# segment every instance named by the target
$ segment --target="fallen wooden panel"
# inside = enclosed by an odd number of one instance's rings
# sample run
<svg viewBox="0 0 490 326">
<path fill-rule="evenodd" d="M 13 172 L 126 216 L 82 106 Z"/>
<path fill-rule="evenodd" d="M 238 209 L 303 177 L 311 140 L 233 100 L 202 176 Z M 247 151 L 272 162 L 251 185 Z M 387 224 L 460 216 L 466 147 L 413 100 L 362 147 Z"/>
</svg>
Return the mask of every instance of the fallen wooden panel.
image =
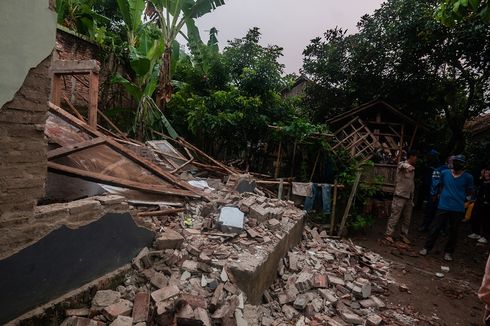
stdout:
<svg viewBox="0 0 490 326">
<path fill-rule="evenodd" d="M 117 186 L 121 186 L 126 188 L 144 191 L 152 193 L 163 194 L 167 194 L 199 198 L 200 196 L 192 192 L 175 188 L 158 185 L 150 185 L 109 176 L 102 174 L 83 170 L 52 162 L 48 162 L 48 167 L 49 171 L 64 174 L 70 176 L 76 176 L 89 181 L 97 182 Z"/>
<path fill-rule="evenodd" d="M 183 181 L 156 165 L 142 158 L 113 139 L 92 128 L 85 123 L 53 104 L 49 102 L 50 110 L 45 130 L 50 143 L 61 147 L 48 151 L 49 167 L 51 171 L 84 179 L 104 184 L 157 194 L 192 197 L 201 197 L 201 193 Z"/>
</svg>

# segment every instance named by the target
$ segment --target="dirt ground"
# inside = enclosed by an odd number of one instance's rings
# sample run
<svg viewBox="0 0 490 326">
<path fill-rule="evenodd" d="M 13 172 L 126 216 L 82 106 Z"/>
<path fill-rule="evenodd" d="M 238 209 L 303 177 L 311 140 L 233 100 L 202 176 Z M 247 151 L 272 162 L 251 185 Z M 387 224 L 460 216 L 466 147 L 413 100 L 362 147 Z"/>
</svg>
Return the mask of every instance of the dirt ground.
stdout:
<svg viewBox="0 0 490 326">
<path fill-rule="evenodd" d="M 411 246 L 405 246 L 399 242 L 394 246 L 382 241 L 387 219 L 378 219 L 373 227 L 362 234 L 352 235 L 352 240 L 356 243 L 382 255 L 386 259 L 393 262 L 393 269 L 392 276 L 397 280 L 398 284 L 394 284 L 390 290 L 389 303 L 399 305 L 401 309 L 410 309 L 432 320 L 431 324 L 438 325 L 480 325 L 481 318 L 483 313 L 483 306 L 477 298 L 476 293 L 480 285 L 489 251 L 488 245 L 477 245 L 475 241 L 466 237 L 470 232 L 470 226 L 465 223 L 461 225 L 458 244 L 452 262 L 447 262 L 442 259 L 444 245 L 447 239 L 445 236 L 441 236 L 433 251 L 426 257 L 418 256 L 418 251 L 422 249 L 426 238 L 426 234 L 418 231 L 423 212 L 419 210 L 415 212 L 410 231 Z M 451 270 L 442 278 L 438 278 L 435 274 L 441 271 L 441 266 L 448 266 Z M 398 287 L 399 283 L 408 286 L 408 292 L 404 292 Z"/>
</svg>

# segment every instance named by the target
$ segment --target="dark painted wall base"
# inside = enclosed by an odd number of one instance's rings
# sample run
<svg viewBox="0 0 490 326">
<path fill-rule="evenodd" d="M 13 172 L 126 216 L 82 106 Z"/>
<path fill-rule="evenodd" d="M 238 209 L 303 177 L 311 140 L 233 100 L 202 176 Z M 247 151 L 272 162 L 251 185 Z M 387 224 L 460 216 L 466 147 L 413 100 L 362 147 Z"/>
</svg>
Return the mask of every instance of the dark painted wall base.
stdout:
<svg viewBox="0 0 490 326">
<path fill-rule="evenodd" d="M 73 230 L 63 226 L 59 229 L 52 232 L 38 242 L 14 255 L 0 261 L 0 324 L 7 322 L 28 311 L 40 305 L 56 298 L 130 262 L 143 247 L 150 245 L 154 238 L 154 234 L 148 230 L 137 226 L 129 213 L 121 214 L 110 213 L 106 215 L 97 221 L 83 227 Z"/>
</svg>

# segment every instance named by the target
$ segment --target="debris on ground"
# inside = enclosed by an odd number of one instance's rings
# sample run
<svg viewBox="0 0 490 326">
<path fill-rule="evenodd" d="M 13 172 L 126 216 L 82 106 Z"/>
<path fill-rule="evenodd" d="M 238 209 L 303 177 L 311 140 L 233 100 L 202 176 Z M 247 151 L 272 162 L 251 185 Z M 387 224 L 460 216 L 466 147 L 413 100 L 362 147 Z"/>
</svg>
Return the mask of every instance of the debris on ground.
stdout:
<svg viewBox="0 0 490 326">
<path fill-rule="evenodd" d="M 93 325 L 282 325 L 406 325 L 423 324 L 424 319 L 405 307 L 392 306 L 389 302 L 390 264 L 377 255 L 347 241 L 330 239 L 325 231 L 306 225 L 302 235 L 304 239 L 273 266 L 271 285 L 267 284 L 257 305 L 251 305 L 250 284 L 244 284 L 240 273 L 263 268 L 276 251 L 292 233 L 295 225 L 303 222 L 305 212 L 295 207 L 292 202 L 268 198 L 252 192 L 237 193 L 232 191 L 231 185 L 220 184 L 209 195 L 210 202 L 195 200 L 186 204 L 185 211 L 178 211 L 172 216 L 151 216 L 151 210 L 138 218 L 139 222 L 157 232 L 153 248 L 144 248 L 133 261 L 133 268 L 126 276 L 124 282 L 112 290 L 100 290 L 94 295 L 90 306 L 66 310 L 65 326 L 82 324 Z M 259 277 L 248 283 L 261 283 L 263 278 Z M 160 211 L 169 208 L 159 207 Z"/>
</svg>

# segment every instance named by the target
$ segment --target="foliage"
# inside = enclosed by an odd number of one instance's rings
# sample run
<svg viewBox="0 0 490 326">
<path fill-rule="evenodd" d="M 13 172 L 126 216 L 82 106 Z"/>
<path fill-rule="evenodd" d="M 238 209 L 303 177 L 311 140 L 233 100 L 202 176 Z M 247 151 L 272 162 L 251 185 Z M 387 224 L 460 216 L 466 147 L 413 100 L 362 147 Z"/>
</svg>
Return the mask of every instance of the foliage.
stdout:
<svg viewBox="0 0 490 326">
<path fill-rule="evenodd" d="M 224 0 L 149 0 L 145 14 L 160 27 L 161 33 L 161 38 L 164 44 L 164 49 L 160 71 L 160 77 L 157 101 L 162 105 L 170 100 L 173 92 L 172 81 L 172 71 L 171 67 L 172 61 L 172 56 L 176 55 L 175 46 L 176 39 L 179 34 L 183 36 L 187 40 L 192 51 L 196 54 L 203 44 L 197 27 L 195 23 L 196 19 L 214 10 L 218 7 L 224 5 Z M 182 32 L 185 25 L 187 32 Z"/>
<path fill-rule="evenodd" d="M 469 18 L 471 19 L 475 17 L 482 20 L 483 22 L 490 23 L 490 5 L 488 0 L 443 0 L 436 11 L 435 16 L 438 20 L 447 26 L 453 26 L 461 21 Z"/>
<path fill-rule="evenodd" d="M 351 35 L 338 28 L 327 31 L 322 38 L 315 38 L 304 52 L 304 72 L 314 83 L 307 88 L 307 103 L 314 121 L 322 121 L 328 117 L 373 99 L 382 98 L 394 103 L 403 109 L 405 113 L 429 124 L 440 115 L 444 116 L 446 124 L 451 133 L 448 145 L 444 152 L 461 151 L 464 146 L 463 127 L 466 120 L 488 108 L 490 97 L 486 90 L 489 86 L 490 66 L 490 29 L 480 20 L 470 18 L 452 28 L 448 28 L 433 19 L 435 9 L 434 2 L 430 0 L 388 0 L 372 15 L 365 15 L 358 24 L 359 32 Z"/>
<path fill-rule="evenodd" d="M 113 48 L 122 41 L 120 37 L 122 29 L 121 27 L 122 19 L 117 7 L 115 0 L 56 0 L 57 22 L 78 33 L 87 37 L 98 44 L 109 46 Z"/>
</svg>

